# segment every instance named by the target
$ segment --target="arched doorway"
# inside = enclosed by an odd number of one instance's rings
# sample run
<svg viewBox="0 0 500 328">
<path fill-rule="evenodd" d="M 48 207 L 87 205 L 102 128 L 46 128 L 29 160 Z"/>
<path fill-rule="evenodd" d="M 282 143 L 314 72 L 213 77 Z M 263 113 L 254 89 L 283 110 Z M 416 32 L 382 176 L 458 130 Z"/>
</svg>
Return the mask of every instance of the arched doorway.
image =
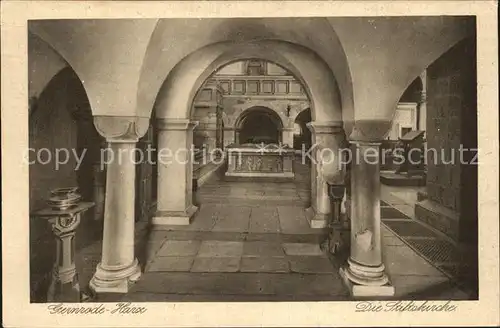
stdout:
<svg viewBox="0 0 500 328">
<path fill-rule="evenodd" d="M 312 143 L 312 139 L 311 132 L 307 126 L 307 124 L 311 122 L 311 111 L 309 107 L 298 114 L 294 122 L 296 128 L 294 132 L 294 138 L 293 142 L 294 146 L 294 149 L 307 151 L 311 147 Z"/>
<path fill-rule="evenodd" d="M 241 144 L 254 143 L 254 144 L 261 143 L 269 144 L 272 143 L 278 144 L 282 139 L 282 135 L 283 123 L 277 113 L 273 110 L 267 107 L 255 106 L 244 111 L 237 120 L 235 126 L 237 133 L 237 143 Z"/>
<path fill-rule="evenodd" d="M 104 215 L 105 169 L 101 162 L 101 147 L 105 147 L 104 140 L 94 127 L 92 114 L 88 98 L 81 81 L 72 68 L 66 67 L 56 74 L 48 83 L 38 97 L 32 97 L 30 102 L 29 133 L 30 163 L 29 167 L 30 211 L 34 212 L 45 207 L 52 189 L 68 187 L 78 187 L 83 200 L 94 202 L 95 206 L 84 214 L 79 227 L 75 246 L 77 251 L 102 238 L 102 232 Z M 37 302 L 45 299 L 54 258 L 55 240 L 50 227 L 45 220 L 30 219 L 30 267 L 31 301 Z M 59 154 L 60 162 L 57 166 L 54 157 Z"/>
</svg>

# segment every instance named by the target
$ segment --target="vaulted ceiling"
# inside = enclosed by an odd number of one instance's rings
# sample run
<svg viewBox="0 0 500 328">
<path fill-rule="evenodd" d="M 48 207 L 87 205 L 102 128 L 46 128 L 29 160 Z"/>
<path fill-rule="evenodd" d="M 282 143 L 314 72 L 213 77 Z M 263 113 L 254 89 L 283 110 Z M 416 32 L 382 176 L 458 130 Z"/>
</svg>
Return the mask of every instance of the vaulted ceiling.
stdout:
<svg viewBox="0 0 500 328">
<path fill-rule="evenodd" d="M 45 78 L 33 77 L 42 70 L 30 71 L 31 93 L 39 93 L 46 82 L 63 61 L 68 63 L 81 79 L 89 98 L 94 115 L 140 116 L 149 117 L 163 89 L 177 85 L 175 94 L 185 92 L 182 101 L 190 101 L 196 88 L 216 69 L 230 61 L 258 56 L 281 65 L 299 78 L 308 91 L 312 103 L 313 120 L 342 119 L 348 127 L 358 120 L 390 120 L 397 102 L 408 85 L 431 63 L 456 43 L 474 32 L 474 20 L 465 17 L 437 16 L 433 17 L 379 17 L 291 18 L 175 19 L 63 20 L 30 21 L 30 53 L 50 52 L 54 62 L 46 71 Z M 185 105 L 178 102 L 167 102 L 167 106 L 183 106 L 181 113 L 186 111 Z M 39 56 L 33 56 L 29 62 L 40 60 Z M 328 111 L 336 112 L 329 116 Z"/>
</svg>

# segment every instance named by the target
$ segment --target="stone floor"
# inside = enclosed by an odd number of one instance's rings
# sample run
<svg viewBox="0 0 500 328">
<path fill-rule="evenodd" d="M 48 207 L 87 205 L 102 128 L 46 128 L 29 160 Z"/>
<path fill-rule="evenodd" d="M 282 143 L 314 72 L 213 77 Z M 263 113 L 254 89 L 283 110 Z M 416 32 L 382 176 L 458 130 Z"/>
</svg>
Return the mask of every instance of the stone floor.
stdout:
<svg viewBox="0 0 500 328">
<path fill-rule="evenodd" d="M 462 248 L 454 241 L 439 231 L 428 225 L 415 219 L 414 212 L 418 192 L 425 191 L 425 187 L 401 187 L 381 185 L 381 189 L 382 207 L 382 225 L 394 233 L 412 250 L 441 272 L 451 282 L 465 292 L 464 298 L 471 299 L 478 299 L 478 280 L 477 263 L 473 263 L 473 259 L 478 258 L 470 253 L 475 251 L 469 248 Z"/>
<path fill-rule="evenodd" d="M 309 171 L 307 166 L 296 165 L 297 176 L 294 182 L 284 183 L 258 183 L 226 182 L 216 178 L 208 181 L 197 191 L 196 200 L 199 210 L 190 226 L 164 226 L 151 229 L 144 223 L 138 223 L 136 230 L 136 253 L 143 268 L 143 275 L 127 295 L 101 295 L 97 301 L 277 301 L 350 300 L 349 295 L 338 274 L 339 265 L 338 260 L 322 251 L 319 246 L 326 234 L 322 229 L 310 229 L 304 211 L 309 199 Z M 428 262 L 405 243 L 403 239 L 383 224 L 381 229 L 384 259 L 391 280 L 396 290 L 396 299 L 466 299 L 470 296 L 458 289 L 448 277 Z M 100 258 L 100 243 L 96 243 L 80 251 L 77 263 L 79 268 L 81 285 L 87 285 Z M 404 219 L 405 214 L 397 206 L 409 212 L 408 205 L 397 195 L 383 188 L 381 215 L 383 219 L 398 220 Z"/>
</svg>

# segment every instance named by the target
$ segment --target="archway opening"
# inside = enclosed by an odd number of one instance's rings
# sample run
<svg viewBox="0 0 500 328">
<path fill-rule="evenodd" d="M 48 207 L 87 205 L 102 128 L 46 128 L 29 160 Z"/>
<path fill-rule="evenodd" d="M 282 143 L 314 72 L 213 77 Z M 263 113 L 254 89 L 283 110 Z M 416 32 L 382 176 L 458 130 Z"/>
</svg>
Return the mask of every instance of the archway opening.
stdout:
<svg viewBox="0 0 500 328">
<path fill-rule="evenodd" d="M 238 143 L 243 144 L 261 144 L 259 143 L 269 144 L 273 143 L 278 144 L 282 139 L 281 133 L 282 135 L 283 124 L 279 116 L 271 109 L 267 107 L 256 106 L 248 109 L 243 113 L 237 121 L 236 128 L 238 132 Z"/>
</svg>

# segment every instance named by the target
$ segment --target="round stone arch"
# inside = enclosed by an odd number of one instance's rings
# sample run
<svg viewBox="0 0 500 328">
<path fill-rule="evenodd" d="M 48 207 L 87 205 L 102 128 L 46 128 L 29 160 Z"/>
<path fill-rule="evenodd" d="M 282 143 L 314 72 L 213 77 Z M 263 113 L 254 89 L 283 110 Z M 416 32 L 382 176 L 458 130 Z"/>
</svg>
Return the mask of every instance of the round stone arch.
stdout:
<svg viewBox="0 0 500 328">
<path fill-rule="evenodd" d="M 290 71 L 303 85 L 310 100 L 313 119 L 320 121 L 333 121 L 340 122 L 342 118 L 341 104 L 336 81 L 331 71 L 324 61 L 310 50 L 299 45 L 277 40 L 266 40 L 258 42 L 241 44 L 223 42 L 204 47 L 184 58 L 170 73 L 160 89 L 155 104 L 156 113 L 158 118 L 176 119 L 190 119 L 193 101 L 200 87 L 213 72 L 231 62 L 253 58 L 259 58 L 276 64 Z"/>
</svg>

